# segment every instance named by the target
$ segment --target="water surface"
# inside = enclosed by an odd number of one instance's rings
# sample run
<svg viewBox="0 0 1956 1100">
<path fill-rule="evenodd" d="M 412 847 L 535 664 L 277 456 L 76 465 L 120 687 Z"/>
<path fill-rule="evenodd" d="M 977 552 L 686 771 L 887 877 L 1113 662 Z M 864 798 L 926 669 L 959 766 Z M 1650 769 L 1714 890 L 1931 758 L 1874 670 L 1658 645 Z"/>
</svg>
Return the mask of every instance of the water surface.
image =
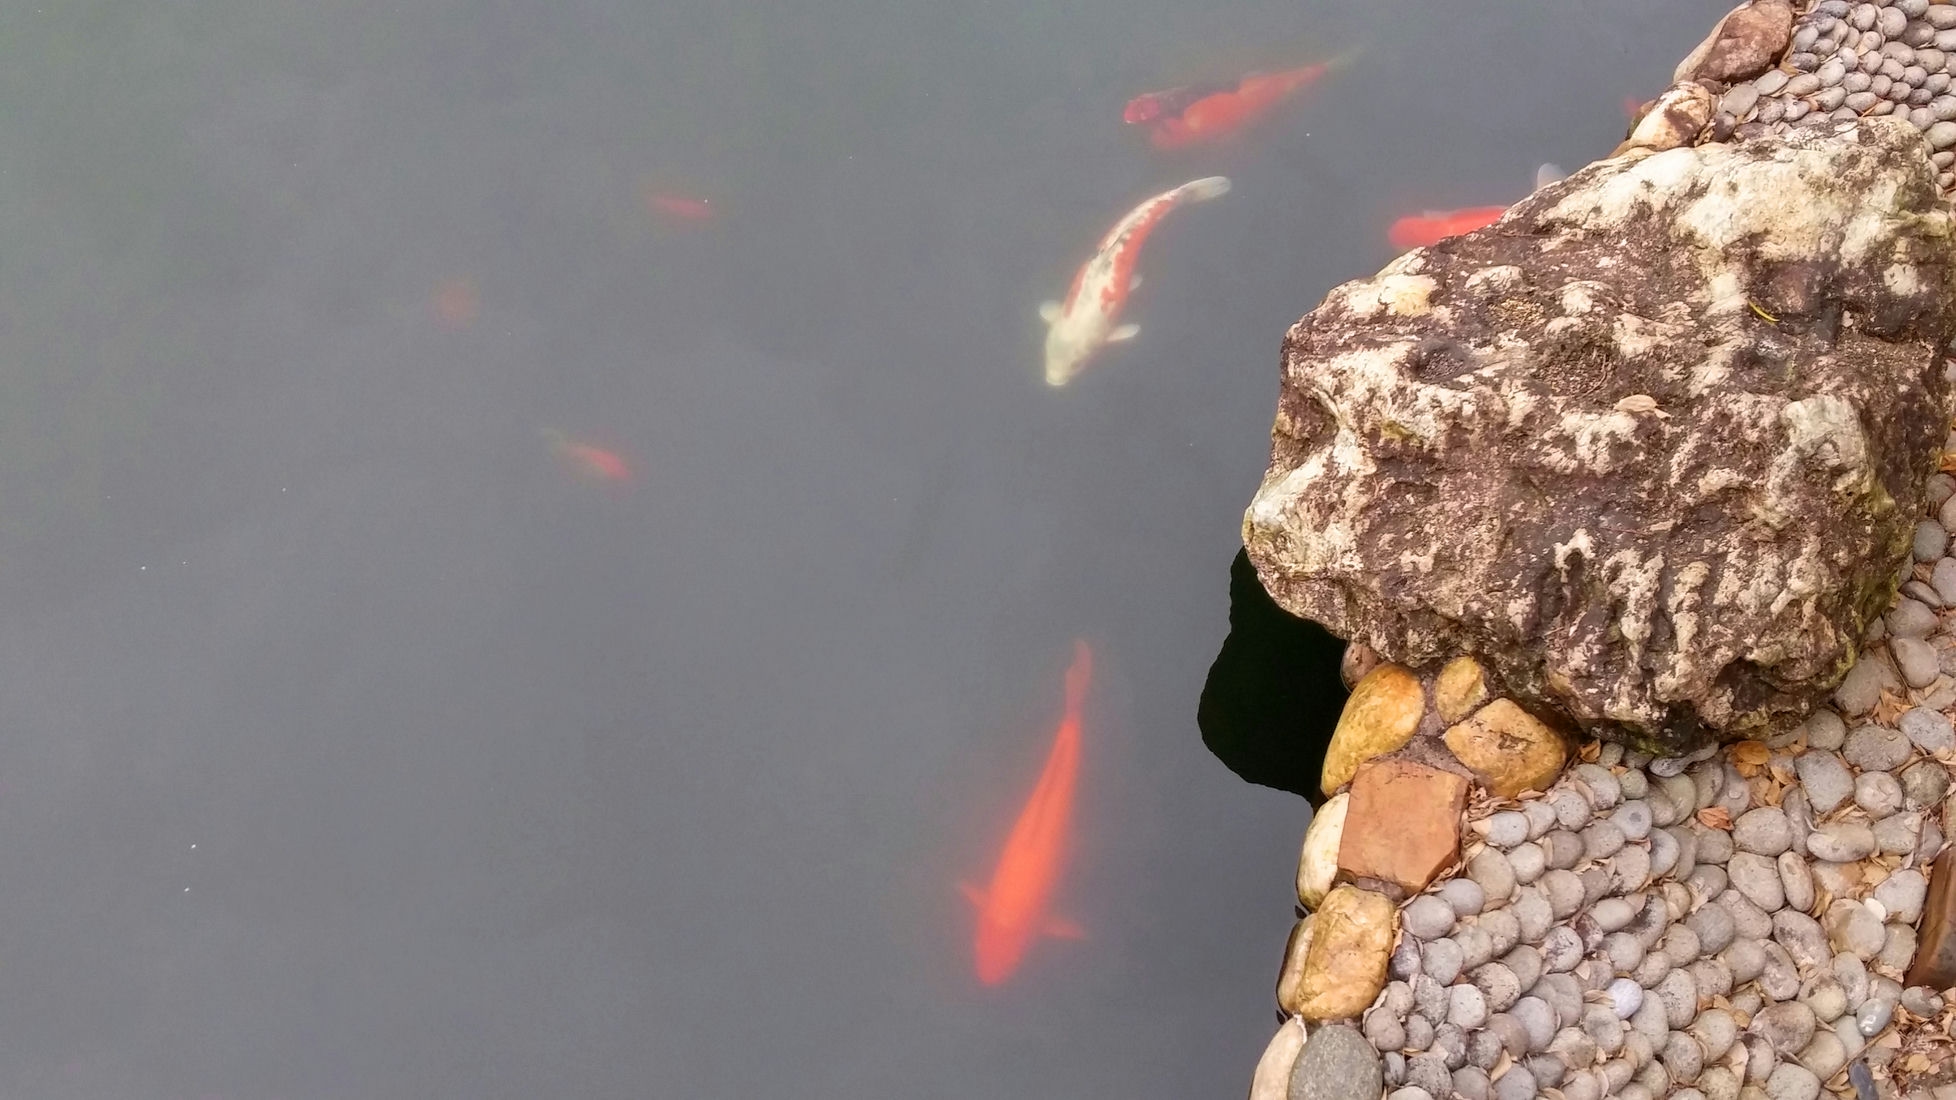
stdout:
<svg viewBox="0 0 1956 1100">
<path fill-rule="evenodd" d="M 1091 3 L 823 0 L 778 10 L 681 0 L 136 4 L 108 0 L 16 9 L 0 20 L 0 365 L 9 389 L 0 409 L 0 837 L 0 1093 L 40 1097 L 1212 1096 L 1239 1093 L 1272 1026 L 1269 987 L 1290 919 L 1288 879 L 1305 803 L 1240 781 L 1205 752 L 1194 726 L 1198 692 L 1223 636 L 1239 516 L 1262 470 L 1282 331 L 1332 286 L 1385 263 L 1384 227 L 1402 213 L 1519 198 L 1540 160 L 1576 166 L 1616 142 L 1625 94 L 1652 94 L 1717 12 L 1684 3 Z M 1096 647 L 1071 869 L 1057 902 L 1090 938 L 1039 944 L 1008 985 L 978 988 L 960 879 L 982 879 L 1045 754 L 1073 637 Z M 1225 199 L 1179 213 L 1150 241 L 1132 314 L 1143 333 L 1062 391 L 1041 384 L 1036 303 L 1059 295 L 1100 234 L 1135 202 L 1189 177 L 1231 175 Z M 1164 158 L 1120 125 L 1120 106 L 1137 91 L 1319 59 L 1358 44 L 1361 58 L 1236 149 Z M 550 449 L 546 428 L 624 456 L 630 483 L 584 478 Z M 715 216 L 695 225 L 648 209 L 646 188 L 711 199 Z"/>
</svg>

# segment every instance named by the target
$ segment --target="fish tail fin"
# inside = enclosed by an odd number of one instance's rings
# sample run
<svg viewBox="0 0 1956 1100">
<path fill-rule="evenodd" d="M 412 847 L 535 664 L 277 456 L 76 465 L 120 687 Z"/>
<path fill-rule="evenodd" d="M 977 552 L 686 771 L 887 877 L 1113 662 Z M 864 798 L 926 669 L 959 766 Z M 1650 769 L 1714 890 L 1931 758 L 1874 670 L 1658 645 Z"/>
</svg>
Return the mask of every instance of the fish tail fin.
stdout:
<svg viewBox="0 0 1956 1100">
<path fill-rule="evenodd" d="M 1347 67 L 1365 51 L 1366 46 L 1363 42 L 1349 47 L 1321 63 L 1322 69 L 1327 72 L 1337 71 Z"/>
<path fill-rule="evenodd" d="M 1065 705 L 1067 714 L 1077 714 L 1083 705 L 1092 675 L 1093 655 L 1090 646 L 1083 640 L 1075 639 L 1072 661 L 1065 674 Z"/>
<path fill-rule="evenodd" d="M 1084 928 L 1077 921 L 1060 917 L 1050 917 L 1043 930 L 1049 937 L 1071 940 L 1085 940 L 1087 936 Z"/>
<path fill-rule="evenodd" d="M 1232 185 L 1228 177 L 1212 176 L 1195 180 L 1180 186 L 1181 201 L 1190 202 L 1200 202 L 1212 200 L 1228 193 Z"/>
</svg>

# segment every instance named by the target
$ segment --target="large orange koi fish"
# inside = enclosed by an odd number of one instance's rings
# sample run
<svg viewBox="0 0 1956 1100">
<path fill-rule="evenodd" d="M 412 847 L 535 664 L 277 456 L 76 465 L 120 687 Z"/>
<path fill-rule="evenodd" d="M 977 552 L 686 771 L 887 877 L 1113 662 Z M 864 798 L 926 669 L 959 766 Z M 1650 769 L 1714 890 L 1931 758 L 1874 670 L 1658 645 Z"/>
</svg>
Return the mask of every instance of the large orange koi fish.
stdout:
<svg viewBox="0 0 1956 1100">
<path fill-rule="evenodd" d="M 1041 934 L 1075 939 L 1083 937 L 1078 925 L 1049 916 L 1049 904 L 1064 862 L 1079 758 L 1080 716 L 1091 675 L 1092 652 L 1085 642 L 1076 640 L 1072 662 L 1065 675 L 1065 703 L 1062 718 L 1042 774 L 1013 827 L 986 891 L 963 883 L 961 887 L 978 911 L 974 950 L 975 974 L 988 987 L 1002 983 L 1015 972 L 1032 940 Z"/>
<path fill-rule="evenodd" d="M 1288 70 L 1250 73 L 1231 83 L 1207 83 L 1142 94 L 1127 102 L 1122 116 L 1127 124 L 1144 127 L 1154 147 L 1167 152 L 1219 142 L 1245 131 L 1269 116 L 1276 108 L 1332 70 L 1345 64 L 1356 51 L 1350 51 L 1329 61 Z"/>
</svg>

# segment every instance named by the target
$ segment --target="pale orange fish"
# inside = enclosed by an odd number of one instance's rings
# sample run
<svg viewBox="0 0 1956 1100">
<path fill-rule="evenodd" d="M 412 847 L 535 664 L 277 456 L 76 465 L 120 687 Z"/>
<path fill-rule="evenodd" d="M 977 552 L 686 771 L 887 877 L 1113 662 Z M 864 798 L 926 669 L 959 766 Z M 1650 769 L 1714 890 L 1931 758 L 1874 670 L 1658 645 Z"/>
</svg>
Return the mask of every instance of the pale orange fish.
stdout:
<svg viewBox="0 0 1956 1100">
<path fill-rule="evenodd" d="M 430 298 L 430 308 L 436 322 L 444 330 L 457 332 L 467 328 L 478 316 L 480 301 L 477 286 L 472 276 L 462 275 L 442 279 L 437 282 Z"/>
<path fill-rule="evenodd" d="M 1065 673 L 1065 707 L 1047 761 L 1029 799 L 1010 832 L 987 889 L 982 891 L 966 883 L 960 887 L 978 910 L 973 962 L 978 981 L 992 987 L 1005 981 L 1016 971 L 1030 943 L 1041 934 L 1076 939 L 1084 935 L 1075 923 L 1050 916 L 1050 903 L 1065 861 L 1079 763 L 1081 714 L 1091 676 L 1092 652 L 1084 641 L 1076 641 L 1071 665 Z"/>
<path fill-rule="evenodd" d="M 556 454 L 580 473 L 599 480 L 615 483 L 629 483 L 633 477 L 631 465 L 624 457 L 616 452 L 570 438 L 552 429 L 545 429 L 543 433 Z"/>
<path fill-rule="evenodd" d="M 647 206 L 654 214 L 669 220 L 697 223 L 712 221 L 717 213 L 711 199 L 655 190 L 648 186 L 641 191 Z"/>
</svg>

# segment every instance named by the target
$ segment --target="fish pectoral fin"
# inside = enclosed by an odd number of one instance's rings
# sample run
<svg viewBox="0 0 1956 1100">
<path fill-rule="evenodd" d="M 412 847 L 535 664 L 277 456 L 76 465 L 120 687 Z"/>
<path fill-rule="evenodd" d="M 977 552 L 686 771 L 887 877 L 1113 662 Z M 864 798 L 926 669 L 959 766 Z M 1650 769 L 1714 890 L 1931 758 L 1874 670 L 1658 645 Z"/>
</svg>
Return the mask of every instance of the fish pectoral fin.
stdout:
<svg viewBox="0 0 1956 1100">
<path fill-rule="evenodd" d="M 1566 173 L 1558 166 L 1552 163 L 1544 163 L 1538 166 L 1535 177 L 1535 185 L 1537 189 L 1547 186 L 1566 177 Z"/>
<path fill-rule="evenodd" d="M 1127 323 L 1116 328 L 1109 333 L 1107 341 L 1111 343 L 1125 342 L 1131 340 L 1139 334 L 1139 324 Z"/>
<path fill-rule="evenodd" d="M 1129 284 L 1129 289 L 1130 293 L 1135 290 L 1141 287 L 1143 281 L 1141 275 L 1137 274 L 1131 277 Z"/>
<path fill-rule="evenodd" d="M 1040 305 L 1038 311 L 1042 320 L 1049 324 L 1056 323 L 1063 315 L 1062 308 L 1059 302 L 1049 300 Z"/>
<path fill-rule="evenodd" d="M 1044 928 L 1044 932 L 1051 937 L 1070 940 L 1083 940 L 1087 938 L 1084 928 L 1077 922 L 1067 918 L 1053 917 L 1048 920 Z"/>
<path fill-rule="evenodd" d="M 982 908 L 986 901 L 986 896 L 981 890 L 967 882 L 960 881 L 957 885 L 959 890 L 974 906 Z"/>
</svg>

